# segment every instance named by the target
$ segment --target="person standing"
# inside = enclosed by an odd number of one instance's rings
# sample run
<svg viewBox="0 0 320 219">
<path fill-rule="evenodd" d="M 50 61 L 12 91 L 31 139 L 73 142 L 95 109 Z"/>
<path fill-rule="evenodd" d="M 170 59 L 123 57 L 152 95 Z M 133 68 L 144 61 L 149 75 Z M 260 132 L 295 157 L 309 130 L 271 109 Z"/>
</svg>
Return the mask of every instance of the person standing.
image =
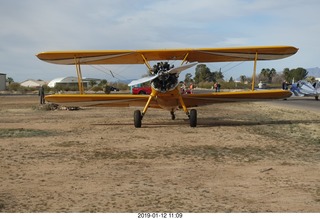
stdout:
<svg viewBox="0 0 320 219">
<path fill-rule="evenodd" d="M 214 88 L 216 93 L 218 89 L 218 84 L 216 83 L 214 83 Z"/>
<path fill-rule="evenodd" d="M 287 90 L 287 82 L 284 80 L 282 83 L 282 88 L 283 90 Z"/>
<path fill-rule="evenodd" d="M 189 87 L 190 91 L 190 94 L 194 93 L 193 92 L 193 84 L 191 83 Z"/>
<path fill-rule="evenodd" d="M 45 91 L 44 86 L 41 86 L 39 89 L 40 103 L 41 104 L 45 104 L 45 98 L 44 100 L 45 95 Z"/>
</svg>

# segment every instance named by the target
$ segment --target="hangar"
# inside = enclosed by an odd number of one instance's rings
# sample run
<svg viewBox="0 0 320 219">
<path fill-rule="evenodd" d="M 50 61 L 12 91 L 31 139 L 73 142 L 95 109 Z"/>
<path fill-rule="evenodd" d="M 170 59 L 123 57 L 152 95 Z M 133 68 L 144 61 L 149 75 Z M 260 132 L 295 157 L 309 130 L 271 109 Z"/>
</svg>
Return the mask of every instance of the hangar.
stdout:
<svg viewBox="0 0 320 219">
<path fill-rule="evenodd" d="M 34 80 L 30 79 L 25 81 L 24 81 L 20 83 L 21 86 L 26 87 L 34 88 L 38 88 L 46 84 L 46 82 L 41 80 Z"/>
<path fill-rule="evenodd" d="M 79 78 L 70 76 L 71 77 L 66 77 L 58 78 L 51 80 L 48 84 L 49 87 L 52 88 L 53 88 L 58 85 L 65 86 L 69 86 L 73 87 L 74 86 L 78 87 L 78 79 Z M 90 83 L 90 81 L 95 81 L 98 85 L 101 81 L 101 79 L 91 78 L 84 78 L 82 79 L 84 86 L 85 87 L 89 87 Z"/>
<path fill-rule="evenodd" d="M 6 74 L 2 73 L 0 73 L 0 91 L 4 91 L 6 88 Z"/>
</svg>

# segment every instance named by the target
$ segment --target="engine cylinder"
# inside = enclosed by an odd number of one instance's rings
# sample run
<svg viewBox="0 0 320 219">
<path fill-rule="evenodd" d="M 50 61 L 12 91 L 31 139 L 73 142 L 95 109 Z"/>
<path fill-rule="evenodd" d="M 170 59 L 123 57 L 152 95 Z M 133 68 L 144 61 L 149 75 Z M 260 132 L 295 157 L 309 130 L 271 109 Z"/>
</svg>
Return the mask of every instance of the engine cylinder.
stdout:
<svg viewBox="0 0 320 219">
<path fill-rule="evenodd" d="M 156 90 L 159 92 L 163 92 L 162 93 L 170 91 L 176 88 L 178 84 L 178 79 L 177 74 L 161 74 L 160 76 L 155 79 L 151 81 L 151 86 Z"/>
</svg>

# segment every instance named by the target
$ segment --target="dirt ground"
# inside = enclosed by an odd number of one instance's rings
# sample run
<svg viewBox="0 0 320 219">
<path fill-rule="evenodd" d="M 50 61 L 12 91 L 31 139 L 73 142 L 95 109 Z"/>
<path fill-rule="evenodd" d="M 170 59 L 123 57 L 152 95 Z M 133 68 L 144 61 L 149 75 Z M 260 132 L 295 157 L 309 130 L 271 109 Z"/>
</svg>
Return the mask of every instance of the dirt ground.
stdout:
<svg viewBox="0 0 320 219">
<path fill-rule="evenodd" d="M 165 111 L 150 109 L 143 121 L 142 128 L 136 129 L 133 125 L 133 112 L 135 108 L 87 108 L 75 111 L 60 110 L 46 111 L 39 108 L 37 96 L 0 96 L 0 212 L 237 212 L 320 212 L 320 112 L 310 112 L 263 102 L 257 103 L 221 104 L 198 108 L 198 127 L 190 128 L 183 111 L 178 111 L 176 120 L 172 121 L 169 113 Z"/>
</svg>

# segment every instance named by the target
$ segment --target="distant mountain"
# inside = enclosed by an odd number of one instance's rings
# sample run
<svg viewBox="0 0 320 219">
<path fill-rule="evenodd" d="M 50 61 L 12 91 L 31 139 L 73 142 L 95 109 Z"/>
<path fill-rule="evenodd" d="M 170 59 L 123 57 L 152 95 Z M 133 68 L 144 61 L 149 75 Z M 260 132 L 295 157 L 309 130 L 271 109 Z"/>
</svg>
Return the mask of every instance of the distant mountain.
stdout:
<svg viewBox="0 0 320 219">
<path fill-rule="evenodd" d="M 128 79 L 124 80 L 119 80 L 116 82 L 121 83 L 128 84 L 134 80 L 137 80 L 135 79 Z"/>
<path fill-rule="evenodd" d="M 308 76 L 312 76 L 316 78 L 320 78 L 320 68 L 319 67 L 316 67 L 312 68 L 308 68 L 306 69 L 308 73 Z"/>
</svg>

